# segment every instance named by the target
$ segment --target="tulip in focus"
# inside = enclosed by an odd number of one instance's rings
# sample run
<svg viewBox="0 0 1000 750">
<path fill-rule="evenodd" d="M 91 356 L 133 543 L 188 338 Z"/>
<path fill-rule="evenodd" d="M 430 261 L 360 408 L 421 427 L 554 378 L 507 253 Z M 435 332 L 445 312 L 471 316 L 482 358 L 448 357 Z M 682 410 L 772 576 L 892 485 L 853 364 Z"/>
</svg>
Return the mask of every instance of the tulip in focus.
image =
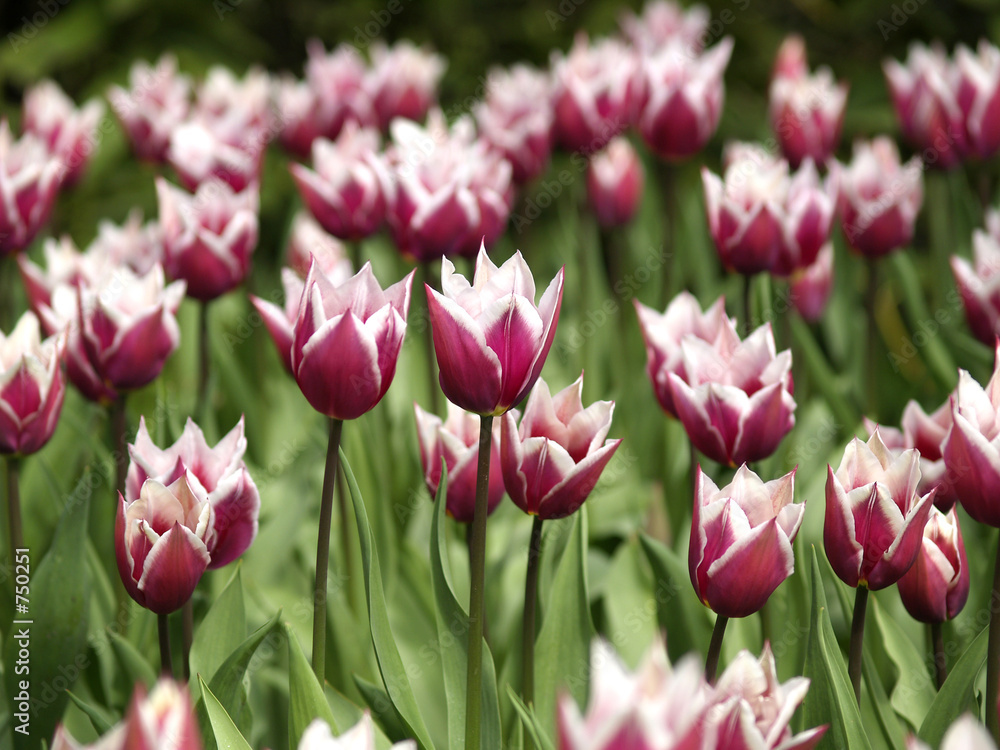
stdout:
<svg viewBox="0 0 1000 750">
<path fill-rule="evenodd" d="M 829 242 L 822 247 L 813 264 L 798 269 L 792 273 L 789 280 L 790 286 L 789 296 L 794 307 L 806 322 L 815 323 L 822 317 L 832 292 L 834 277 L 834 257 L 833 244 Z"/>
<path fill-rule="evenodd" d="M 390 124 L 397 117 L 418 122 L 423 121 L 432 105 L 436 102 L 438 84 L 448 64 L 442 56 L 418 47 L 408 40 L 401 40 L 389 48 L 380 40 L 375 40 L 369 49 L 372 66 L 365 81 L 365 87 L 371 99 L 378 125 L 383 132 L 388 132 Z"/>
<path fill-rule="evenodd" d="M 942 623 L 955 617 L 963 608 L 968 598 L 970 583 L 967 559 L 958 519 L 954 507 L 945 514 L 936 508 L 930 512 L 923 534 L 922 545 L 913 565 L 898 583 L 900 597 L 907 611 L 913 618 L 926 623 Z"/>
<path fill-rule="evenodd" d="M 835 83 L 832 72 L 826 67 L 819 68 L 813 75 L 809 74 L 804 40 L 800 36 L 792 35 L 785 39 L 778 51 L 769 91 L 769 106 L 772 128 L 777 136 L 782 152 L 793 168 L 797 168 L 807 157 L 817 164 L 825 164 L 832 156 L 839 142 L 848 89 L 845 83 Z"/>
<path fill-rule="evenodd" d="M 560 269 L 536 305 L 534 278 L 519 251 L 499 268 L 488 258 L 485 247 L 481 245 L 472 285 L 458 273 L 448 258 L 442 261 L 442 294 L 425 285 L 441 387 L 447 399 L 468 411 L 482 415 L 501 415 L 521 401 L 537 380 L 554 338 L 563 292 L 564 269 Z"/>
<path fill-rule="evenodd" d="M 619 137 L 612 140 L 604 150 L 591 157 L 587 172 L 588 201 L 595 213 L 599 225 L 606 230 L 627 224 L 632 220 L 640 206 L 644 187 L 644 172 L 638 156 L 626 138 Z"/>
<path fill-rule="evenodd" d="M 29 132 L 15 141 L 6 120 L 0 120 L 0 256 L 18 252 L 26 248 L 33 240 L 48 218 L 57 194 L 63 174 L 63 167 L 57 158 L 50 153 L 45 143 L 37 136 Z"/>
<path fill-rule="evenodd" d="M 114 111 L 125 131 L 134 153 L 141 160 L 161 163 L 165 161 L 172 132 L 187 118 L 191 105 L 191 83 L 188 77 L 177 72 L 177 60 L 171 55 L 163 55 L 154 67 L 142 61 L 136 62 L 129 72 L 130 89 L 112 85 L 107 95 Z"/>
<path fill-rule="evenodd" d="M 527 402 L 520 426 L 516 425 L 515 415 L 508 411 L 503 417 L 500 456 L 505 486 L 513 502 L 526 513 L 544 520 L 563 518 L 578 510 L 596 485 L 622 440 L 605 440 L 610 428 L 614 405 L 612 401 L 597 401 L 584 409 L 582 402 L 583 374 L 574 383 L 553 396 L 544 380 L 540 377 Z"/>
<path fill-rule="evenodd" d="M 145 482 L 150 478 L 168 486 L 183 476 L 191 492 L 201 501 L 207 501 L 212 509 L 212 539 L 210 569 L 219 568 L 233 561 L 245 552 L 257 534 L 260 496 L 243 460 L 247 445 L 244 433 L 244 422 L 242 417 L 236 426 L 213 447 L 209 446 L 201 429 L 189 418 L 181 435 L 171 447 L 161 449 L 153 443 L 142 417 L 135 441 L 128 449 L 131 460 L 126 478 L 125 499 L 130 503 L 139 498 Z"/>
<path fill-rule="evenodd" d="M 1000 332 L 1000 240 L 997 233 L 976 230 L 973 235 L 973 264 L 958 255 L 951 257 L 951 266 L 958 290 L 961 296 L 969 326 L 976 338 L 984 344 L 992 346 Z"/>
<path fill-rule="evenodd" d="M 760 610 L 774 591 L 794 570 L 794 555 L 792 545 L 804 517 L 804 504 L 793 504 L 794 471 L 776 480 L 765 482 L 744 464 L 738 469 L 732 482 L 720 490 L 699 467 L 695 475 L 695 494 L 689 553 L 689 571 L 696 593 L 701 601 L 718 614 L 727 617 L 744 617 Z"/>
<path fill-rule="evenodd" d="M 724 320 L 719 336 L 712 343 L 689 335 L 680 341 L 683 375 L 671 372 L 668 377 L 675 409 L 694 447 L 713 460 L 731 466 L 762 459 L 772 454 L 782 439 L 794 425 L 795 402 L 792 396 L 791 351 L 776 353 L 773 333 L 770 324 L 762 325 L 741 342 L 733 321 Z"/>
<path fill-rule="evenodd" d="M 826 508 L 824 530 L 824 546 L 832 568 L 839 578 L 852 587 L 864 586 L 871 590 L 878 590 L 894 584 L 910 569 L 920 550 L 923 531 L 932 508 L 933 490 L 921 496 L 917 490 L 920 478 L 919 455 L 915 449 L 905 450 L 896 457 L 887 449 L 876 429 L 866 444 L 856 437 L 848 444 L 840 466 L 836 472 L 829 466 L 826 487 Z"/>
<path fill-rule="evenodd" d="M 647 374 L 653 386 L 655 394 L 663 410 L 672 417 L 677 417 L 669 376 L 673 372 L 683 379 L 685 375 L 681 344 L 686 337 L 691 336 L 712 343 L 721 335 L 722 329 L 727 318 L 723 298 L 718 298 L 704 313 L 695 297 L 685 290 L 677 295 L 662 314 L 634 300 L 634 304 L 645 343 L 647 355 Z"/>
<path fill-rule="evenodd" d="M 836 170 L 842 228 L 848 241 L 855 250 L 868 257 L 883 256 L 911 242 L 915 220 L 923 201 L 922 169 L 919 158 L 915 157 L 901 165 L 898 151 L 894 142 L 883 136 L 869 142 L 859 141 L 855 143 L 853 158 L 849 166 L 838 165 Z"/>
<path fill-rule="evenodd" d="M 255 185 L 238 194 L 222 183 L 205 183 L 193 195 L 173 186 L 159 177 L 156 183 L 165 259 L 165 269 L 171 278 L 186 280 L 188 296 L 201 301 L 210 301 L 233 289 L 243 281 L 249 272 L 251 255 L 257 243 L 259 199 Z"/>
<path fill-rule="evenodd" d="M 104 104 L 94 98 L 78 110 L 72 101 L 54 81 L 46 80 L 33 86 L 24 93 L 22 130 L 33 134 L 44 141 L 52 155 L 60 162 L 62 187 L 69 187 L 77 183 L 81 177 L 98 142 L 96 131 L 98 123 L 104 112 Z"/>
<path fill-rule="evenodd" d="M 53 336 L 42 341 L 38 318 L 31 311 L 24 313 L 8 337 L 0 331 L 0 453 L 19 455 L 34 453 L 46 444 L 54 432 L 63 404 L 65 389 L 61 364 L 65 343 L 64 336 Z"/>
<path fill-rule="evenodd" d="M 299 742 L 298 750 L 376 750 L 374 725 L 369 712 L 365 711 L 360 721 L 338 737 L 333 736 L 330 726 L 322 719 L 316 719 L 311 722 L 302 735 Z M 411 739 L 392 744 L 390 750 L 416 750 L 417 746 Z"/>
<path fill-rule="evenodd" d="M 323 228 L 339 239 L 354 241 L 367 237 L 379 229 L 385 217 L 386 202 L 385 193 L 388 177 L 379 154 L 380 138 L 377 130 L 360 128 L 353 122 L 347 122 L 335 143 L 322 138 L 313 143 L 312 151 L 314 171 L 297 164 L 290 165 L 290 169 L 304 203 Z"/>
<path fill-rule="evenodd" d="M 321 271 L 314 259 L 306 280 L 298 315 L 293 332 L 290 361 L 292 373 L 306 398 L 317 411 L 336 420 L 354 419 L 372 409 L 386 393 L 394 375 L 406 328 L 413 273 L 383 291 L 374 276 L 370 263 L 366 263 L 357 274 L 342 284 L 336 285 Z"/>
<path fill-rule="evenodd" d="M 446 512 L 449 516 L 462 523 L 472 524 L 476 490 L 478 449 L 481 416 L 464 411 L 448 401 L 447 405 L 448 415 L 444 423 L 437 415 L 426 412 L 415 403 L 414 407 L 421 461 L 426 485 L 432 497 L 436 497 L 441 479 L 441 462 L 443 457 L 447 470 Z M 492 513 L 503 498 L 504 485 L 500 464 L 500 422 L 494 422 L 493 427 L 488 494 L 488 513 Z"/>
</svg>

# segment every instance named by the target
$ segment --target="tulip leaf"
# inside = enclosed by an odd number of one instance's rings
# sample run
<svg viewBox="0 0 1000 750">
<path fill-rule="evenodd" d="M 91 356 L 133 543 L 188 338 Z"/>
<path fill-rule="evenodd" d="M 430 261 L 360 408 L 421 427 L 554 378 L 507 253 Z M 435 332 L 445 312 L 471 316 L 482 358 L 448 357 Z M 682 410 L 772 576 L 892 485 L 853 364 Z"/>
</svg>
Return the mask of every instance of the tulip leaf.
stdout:
<svg viewBox="0 0 1000 750">
<path fill-rule="evenodd" d="M 196 630 L 190 653 L 190 670 L 192 674 L 199 674 L 210 683 L 226 656 L 234 651 L 247 637 L 245 608 L 241 570 L 243 566 L 238 562 L 235 572 L 223 591 L 215 600 Z M 192 700 L 197 700 L 197 695 L 192 693 Z"/>
<path fill-rule="evenodd" d="M 914 729 L 919 728 L 927 715 L 936 695 L 933 681 L 925 662 L 925 655 L 919 651 L 897 622 L 875 601 L 871 601 L 875 624 L 881 636 L 879 640 L 887 655 L 898 671 L 898 676 L 890 697 L 892 706 L 898 714 L 908 721 Z"/>
<path fill-rule="evenodd" d="M 591 617 L 588 588 L 587 561 L 587 509 L 584 505 L 576 515 L 571 536 L 558 567 L 535 648 L 535 700 L 533 708 L 547 737 L 555 738 L 556 699 L 559 694 L 567 692 L 582 707 L 588 698 L 590 649 L 595 632 Z"/>
<path fill-rule="evenodd" d="M 667 648 L 672 660 L 676 661 L 688 652 L 707 653 L 713 625 L 708 609 L 702 605 L 690 584 L 687 565 L 674 551 L 656 539 L 640 533 L 639 539 L 652 567 L 654 578 L 654 596 L 657 602 L 661 627 L 667 634 Z"/>
<path fill-rule="evenodd" d="M 978 716 L 978 709 L 974 695 L 975 682 L 986 660 L 988 643 L 988 626 L 981 631 L 954 665 L 932 704 L 918 732 L 918 736 L 933 747 L 937 747 L 947 730 L 958 716 L 971 708 Z"/>
<path fill-rule="evenodd" d="M 76 695 L 72 691 L 66 690 L 71 701 L 87 716 L 98 735 L 105 735 L 113 726 L 113 722 L 104 712 L 100 707 L 91 704 L 85 701 Z"/>
<path fill-rule="evenodd" d="M 408 732 L 425 750 L 430 750 L 434 747 L 419 711 L 406 669 L 391 631 L 377 552 L 374 547 L 366 510 L 355 477 L 342 449 L 340 456 L 354 508 L 360 541 L 362 562 L 372 638 L 380 671 L 392 703 L 407 726 Z"/>
<path fill-rule="evenodd" d="M 352 727 L 362 719 L 364 710 L 343 694 L 328 684 L 325 691 L 325 695 L 329 706 L 338 727 Z M 375 750 L 390 750 L 392 743 L 388 738 L 382 728 L 378 723 L 373 722 L 375 734 Z"/>
<path fill-rule="evenodd" d="M 128 639 L 115 632 L 108 632 L 109 642 L 122 671 L 132 685 L 140 684 L 149 689 L 156 682 L 157 672 L 149 662 Z"/>
<path fill-rule="evenodd" d="M 442 472 L 434 507 L 434 516 L 430 536 L 430 557 L 435 600 L 435 616 L 437 628 L 437 653 L 441 661 L 447 706 L 449 747 L 465 747 L 465 707 L 467 691 L 467 650 L 468 614 L 455 595 L 447 551 L 446 518 L 447 469 L 442 458 Z M 502 746 L 502 731 L 495 668 L 490 647 L 484 642 L 483 646 L 481 747 L 487 749 Z"/>
<path fill-rule="evenodd" d="M 224 707 L 208 687 L 203 678 L 199 674 L 198 681 L 200 690 L 204 700 L 215 741 L 220 750 L 251 750 L 249 744 L 236 726 Z"/>
<path fill-rule="evenodd" d="M 811 570 L 812 602 L 804 668 L 804 673 L 811 681 L 803 706 L 804 726 L 811 727 L 827 724 L 829 728 L 819 747 L 853 750 L 867 749 L 871 747 L 863 728 L 862 721 L 841 651 L 831 624 L 816 549 L 811 546 Z"/>
<path fill-rule="evenodd" d="M 30 583 L 26 588 L 26 611 L 17 613 L 8 633 L 5 649 L 5 681 L 9 705 L 18 693 L 29 688 L 32 707 L 29 723 L 13 716 L 13 748 L 38 747 L 37 737 L 52 737 L 69 700 L 67 690 L 73 687 L 79 674 L 88 664 L 87 641 L 91 578 L 88 566 L 80 563 L 86 559 L 86 540 L 89 499 L 85 497 L 67 504 L 62 513 L 49 550 L 39 562 L 30 561 Z M 12 573 L 16 576 L 22 573 L 20 557 L 14 557 Z M 18 726 L 28 726 L 29 734 L 17 731 Z"/>
<path fill-rule="evenodd" d="M 343 730 L 335 720 L 322 688 L 305 656 L 294 632 L 286 626 L 285 631 L 289 655 L 289 715 L 288 719 L 289 739 L 289 747 L 296 748 L 304 731 L 315 718 L 326 720 L 335 736 L 341 734 Z"/>
<path fill-rule="evenodd" d="M 366 704 L 373 713 L 379 724 L 384 727 L 386 734 L 395 741 L 407 739 L 408 735 L 404 722 L 395 708 L 388 694 L 382 686 L 368 681 L 355 674 L 354 681 Z"/>
<path fill-rule="evenodd" d="M 555 750 L 552 742 L 545 734 L 534 711 L 523 703 L 521 698 L 508 683 L 507 693 L 523 726 L 527 729 L 533 741 L 535 747 L 544 750 Z"/>
<path fill-rule="evenodd" d="M 633 667 L 638 664 L 658 635 L 657 609 L 648 568 L 643 567 L 644 555 L 636 539 L 632 538 L 619 546 L 612 559 L 605 575 L 602 595 L 606 620 L 605 629 L 625 663 Z"/>
</svg>

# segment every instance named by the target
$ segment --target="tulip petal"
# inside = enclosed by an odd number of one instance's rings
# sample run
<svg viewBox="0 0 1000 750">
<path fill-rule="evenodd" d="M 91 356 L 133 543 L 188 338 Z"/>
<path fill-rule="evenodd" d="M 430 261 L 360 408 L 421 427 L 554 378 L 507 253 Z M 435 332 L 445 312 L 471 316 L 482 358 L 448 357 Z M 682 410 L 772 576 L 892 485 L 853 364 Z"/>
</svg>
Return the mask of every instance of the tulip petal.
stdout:
<svg viewBox="0 0 1000 750">
<path fill-rule="evenodd" d="M 168 614 L 178 609 L 189 600 L 210 561 L 209 553 L 204 543 L 189 529 L 178 522 L 158 540 L 147 556 L 137 587 L 145 596 L 145 606 L 157 614 Z"/>
</svg>

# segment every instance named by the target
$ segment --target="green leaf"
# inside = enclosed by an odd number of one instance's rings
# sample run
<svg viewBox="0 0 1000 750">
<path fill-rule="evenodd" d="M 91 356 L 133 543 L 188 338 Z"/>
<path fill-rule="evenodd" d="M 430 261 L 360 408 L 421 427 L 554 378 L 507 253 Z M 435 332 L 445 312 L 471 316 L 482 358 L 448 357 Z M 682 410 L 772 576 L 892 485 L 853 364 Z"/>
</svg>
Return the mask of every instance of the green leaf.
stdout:
<svg viewBox="0 0 1000 750">
<path fill-rule="evenodd" d="M 437 654 L 440 658 L 444 681 L 448 721 L 449 747 L 465 747 L 465 708 L 467 692 L 467 650 L 468 614 L 457 598 L 452 584 L 445 529 L 446 517 L 447 469 L 442 458 L 442 473 L 434 508 L 434 516 L 430 536 L 430 553 L 432 577 L 436 605 L 435 614 L 437 629 Z M 481 748 L 488 749 L 502 746 L 502 733 L 495 667 L 489 646 L 484 641 L 483 650 Z"/>
<path fill-rule="evenodd" d="M 378 555 L 374 547 L 366 510 L 354 475 L 342 449 L 340 456 L 354 508 L 360 542 L 371 633 L 380 672 L 393 705 L 406 725 L 410 735 L 426 750 L 430 750 L 434 747 L 419 711 L 406 670 L 391 631 L 383 587 Z"/>
<path fill-rule="evenodd" d="M 100 735 L 106 734 L 112 727 L 114 722 L 107 716 L 102 708 L 89 704 L 76 695 L 71 691 L 67 690 L 67 693 L 70 699 L 90 720 L 96 732 Z"/>
<path fill-rule="evenodd" d="M 925 655 L 920 652 L 896 621 L 873 599 L 872 614 L 880 635 L 879 641 L 887 655 L 898 670 L 898 677 L 891 693 L 891 704 L 895 711 L 910 723 L 912 727 L 917 728 L 921 726 L 936 696 L 933 680 L 927 669 Z"/>
<path fill-rule="evenodd" d="M 812 545 L 811 560 L 812 603 L 804 673 L 812 681 L 803 706 L 804 724 L 807 728 L 828 724 L 829 728 L 819 747 L 853 750 L 869 749 L 870 744 L 864 732 L 861 718 L 842 654 L 831 624 L 816 551 Z"/>
<path fill-rule="evenodd" d="M 567 691 L 582 707 L 588 697 L 590 649 L 595 632 L 590 613 L 587 568 L 587 519 L 585 506 L 577 513 L 570 539 L 556 573 L 550 598 L 536 643 L 536 681 L 534 710 L 548 738 L 555 738 L 556 698 L 562 692 Z"/>
<path fill-rule="evenodd" d="M 196 630 L 190 653 L 190 668 L 192 674 L 199 674 L 210 683 L 226 656 L 234 651 L 247 637 L 247 630 L 242 578 L 242 564 L 238 563 L 235 572 L 223 591 L 213 603 Z M 196 701 L 198 696 L 194 694 L 191 698 Z"/>
<path fill-rule="evenodd" d="M 551 740 L 545 734 L 535 713 L 530 707 L 526 706 L 514 689 L 508 683 L 507 688 L 508 695 L 523 725 L 529 732 L 536 748 L 543 750 L 554 750 L 554 746 Z"/>
<path fill-rule="evenodd" d="M 238 729 L 223 706 L 208 687 L 203 678 L 199 674 L 198 679 L 199 687 L 204 700 L 215 741 L 220 750 L 251 750 L 250 746 Z"/>
<path fill-rule="evenodd" d="M 405 724 L 395 708 L 388 694 L 382 686 L 371 682 L 355 674 L 354 681 L 366 704 L 370 709 L 380 725 L 384 727 L 387 734 L 395 741 L 407 739 L 408 735 Z"/>
<path fill-rule="evenodd" d="M 344 695 L 328 684 L 324 693 L 338 727 L 351 728 L 361 720 L 364 712 L 362 708 L 357 705 Z M 376 750 L 389 750 L 392 744 L 378 723 L 374 723 Z"/>
<path fill-rule="evenodd" d="M 336 721 L 320 685 L 293 631 L 287 626 L 285 630 L 289 653 L 289 747 L 296 748 L 304 731 L 315 718 L 323 719 L 329 724 L 334 735 L 340 735 L 343 730 Z"/>
<path fill-rule="evenodd" d="M 918 732 L 918 736 L 933 747 L 937 747 L 948 728 L 963 712 L 971 708 L 978 716 L 978 706 L 975 701 L 974 688 L 977 677 L 986 660 L 988 643 L 988 625 L 973 641 L 955 664 L 933 702 Z"/>
<path fill-rule="evenodd" d="M 31 573 L 27 594 L 27 612 L 15 616 L 30 623 L 12 623 L 5 649 L 5 680 L 9 702 L 21 691 L 23 681 L 30 681 L 32 707 L 29 735 L 14 731 L 14 748 L 37 747 L 37 737 L 52 737 L 69 700 L 67 690 L 73 687 L 79 674 L 87 665 L 87 639 L 91 581 L 89 568 L 85 563 L 87 522 L 89 503 L 87 497 L 67 504 L 61 515 L 50 549 L 37 565 L 30 561 Z M 17 557 L 13 571 L 15 576 L 21 572 Z M 28 656 L 28 664 L 23 663 L 23 655 Z M 21 722 L 14 718 L 15 729 Z"/>
<path fill-rule="evenodd" d="M 148 690 L 157 681 L 157 671 L 128 639 L 115 632 L 108 630 L 108 637 L 111 647 L 122 670 L 132 684 L 143 684 Z"/>
</svg>

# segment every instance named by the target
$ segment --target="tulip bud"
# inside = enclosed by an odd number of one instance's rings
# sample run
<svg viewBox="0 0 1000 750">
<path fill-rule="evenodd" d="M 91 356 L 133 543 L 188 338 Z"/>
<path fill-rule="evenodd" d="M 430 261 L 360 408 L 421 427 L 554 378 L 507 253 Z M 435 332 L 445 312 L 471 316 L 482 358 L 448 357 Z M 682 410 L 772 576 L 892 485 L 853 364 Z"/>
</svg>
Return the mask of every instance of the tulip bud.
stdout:
<svg viewBox="0 0 1000 750">
<path fill-rule="evenodd" d="M 644 173 L 639 157 L 626 139 L 620 137 L 611 141 L 605 149 L 590 159 L 587 174 L 588 201 L 595 212 L 599 226 L 608 229 L 628 224 L 634 217 L 640 205 L 644 186 Z"/>
<path fill-rule="evenodd" d="M 970 582 L 965 549 L 957 516 L 953 507 L 946 515 L 936 508 L 930 512 L 923 534 L 922 545 L 913 565 L 898 583 L 901 600 L 910 615 L 921 622 L 932 623 L 942 623 L 955 617 L 963 608 L 968 598 Z"/>
<path fill-rule="evenodd" d="M 472 285 L 457 272 L 449 259 L 442 260 L 442 294 L 427 286 L 428 304 L 441 387 L 448 400 L 468 411 L 483 415 L 500 415 L 519 403 L 536 382 L 553 341 L 562 299 L 564 270 L 560 269 L 536 305 L 534 278 L 519 251 L 500 267 L 495 266 L 481 245 Z"/>
</svg>

